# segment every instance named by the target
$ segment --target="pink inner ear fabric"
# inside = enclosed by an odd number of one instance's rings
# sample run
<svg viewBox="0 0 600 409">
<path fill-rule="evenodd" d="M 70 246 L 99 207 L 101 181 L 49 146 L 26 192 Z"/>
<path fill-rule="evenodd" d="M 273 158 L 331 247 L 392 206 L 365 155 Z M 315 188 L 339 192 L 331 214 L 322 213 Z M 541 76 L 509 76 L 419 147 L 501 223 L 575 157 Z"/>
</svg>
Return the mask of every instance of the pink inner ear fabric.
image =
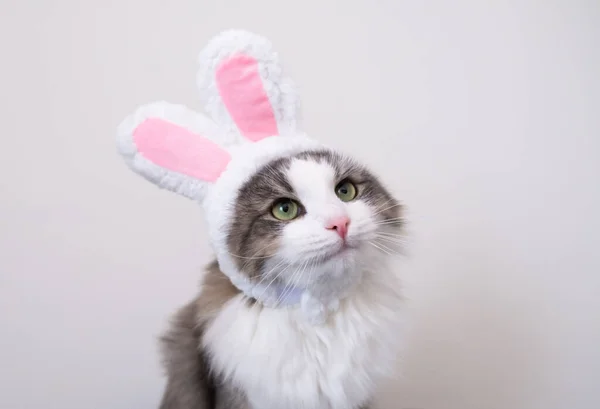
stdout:
<svg viewBox="0 0 600 409">
<path fill-rule="evenodd" d="M 180 126 L 158 118 L 149 118 L 139 125 L 133 133 L 133 139 L 141 155 L 157 165 L 170 170 L 208 182 L 215 182 L 226 167 L 230 160 L 230 154 L 215 143 Z"/>
<path fill-rule="evenodd" d="M 259 71 L 259 64 L 255 58 L 245 55 L 238 55 L 222 61 L 216 70 L 216 81 L 218 89 L 225 106 L 239 130 L 245 137 L 255 142 L 267 137 L 278 134 L 277 124 L 271 104 L 265 91 Z"/>
</svg>

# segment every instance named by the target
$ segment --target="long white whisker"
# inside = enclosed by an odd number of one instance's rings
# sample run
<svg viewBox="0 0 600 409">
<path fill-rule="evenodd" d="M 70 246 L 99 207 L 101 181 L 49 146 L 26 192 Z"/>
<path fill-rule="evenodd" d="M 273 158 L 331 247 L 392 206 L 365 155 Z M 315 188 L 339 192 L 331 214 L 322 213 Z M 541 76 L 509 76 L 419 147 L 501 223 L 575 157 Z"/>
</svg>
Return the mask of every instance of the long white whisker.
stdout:
<svg viewBox="0 0 600 409">
<path fill-rule="evenodd" d="M 305 261 L 300 269 L 299 268 L 290 281 L 290 284 L 289 289 L 286 293 L 285 289 L 281 299 L 282 301 L 292 292 L 294 287 L 297 285 L 301 278 L 308 264 L 308 261 Z"/>
<path fill-rule="evenodd" d="M 227 253 L 233 257 L 241 259 L 247 261 L 241 266 L 240 270 L 245 270 L 248 265 L 249 265 L 251 261 L 256 260 L 262 260 L 270 258 L 274 256 L 276 254 L 272 254 L 263 256 L 255 256 L 265 250 L 276 243 L 276 241 L 274 241 L 259 249 L 251 256 L 243 256 L 228 252 Z"/>
<path fill-rule="evenodd" d="M 301 281 L 302 277 L 303 276 L 310 261 L 311 260 L 306 260 L 290 280 L 290 284 L 291 284 L 288 291 L 283 295 L 282 300 L 290 294 L 293 290 L 296 285 Z"/>
<path fill-rule="evenodd" d="M 398 207 L 402 205 L 401 203 L 394 203 L 396 204 L 387 207 L 381 210 L 378 210 L 375 214 L 374 212 L 374 216 L 378 215 L 382 213 L 387 210 L 391 209 L 395 207 Z"/>
<path fill-rule="evenodd" d="M 388 218 L 381 220 L 376 220 L 375 223 L 379 223 L 388 221 L 399 220 L 404 220 L 406 219 L 402 216 L 397 216 L 399 217 Z"/>
<path fill-rule="evenodd" d="M 262 298 L 262 297 L 274 282 L 290 267 L 290 264 L 289 264 L 286 266 L 280 271 L 275 276 L 267 285 L 263 290 L 261 294 L 260 294 L 258 298 Z M 273 271 L 274 269 L 270 270 Z"/>
<path fill-rule="evenodd" d="M 281 260 L 267 272 L 262 274 L 262 278 L 260 280 L 256 285 L 260 285 L 266 279 L 271 277 L 271 273 L 281 266 L 285 263 L 285 260 Z"/>
<path fill-rule="evenodd" d="M 387 254 L 392 255 L 396 255 L 400 254 L 400 248 L 402 247 L 403 243 L 390 242 L 389 241 L 387 242 L 379 240 L 375 240 L 379 246 L 381 246 L 382 247 L 390 253 Z"/>
<path fill-rule="evenodd" d="M 392 239 L 380 237 L 375 240 L 378 244 L 385 246 L 390 246 L 394 248 L 399 248 L 403 247 L 406 243 L 407 242 L 403 242 Z"/>
<path fill-rule="evenodd" d="M 377 206 L 375 210 L 377 212 L 374 214 L 378 214 L 381 212 L 387 210 L 385 209 L 382 210 L 382 208 L 395 199 L 393 198 L 389 198 L 389 199 L 385 201 L 385 202 L 378 206 Z"/>
<path fill-rule="evenodd" d="M 391 241 L 406 242 L 407 238 L 404 235 L 387 234 L 380 232 L 378 232 L 374 235 L 379 238 L 387 239 Z"/>
<path fill-rule="evenodd" d="M 383 237 L 379 236 L 381 237 L 376 237 L 374 241 L 381 242 L 389 243 L 391 244 L 402 245 L 406 244 L 406 241 L 401 241 L 397 239 L 385 237 Z"/>
<path fill-rule="evenodd" d="M 256 260 L 262 260 L 270 258 L 276 255 L 277 254 L 271 254 L 263 256 L 256 256 L 260 253 L 277 243 L 276 241 L 272 241 L 272 242 L 261 248 L 256 251 L 253 255 L 254 256 L 246 257 L 240 257 L 238 258 L 248 260 L 242 265 L 241 269 L 242 271 L 246 269 L 246 268 L 250 263 L 251 261 Z M 231 253 L 230 254 L 234 256 L 236 256 Z"/>
<path fill-rule="evenodd" d="M 372 242 L 367 242 L 371 245 L 378 249 L 384 253 L 385 253 L 391 256 L 393 254 L 381 247 L 380 248 L 381 244 L 379 244 L 379 245 Z"/>
<path fill-rule="evenodd" d="M 300 268 L 298 268 L 293 274 L 289 282 L 285 285 L 283 290 L 281 294 L 279 296 L 276 301 L 276 305 L 278 305 L 284 300 L 286 295 L 287 297 L 288 287 L 290 290 L 294 287 L 292 283 L 294 279 L 300 270 Z"/>
<path fill-rule="evenodd" d="M 309 267 L 309 276 L 308 281 L 307 281 L 309 285 L 312 284 L 312 280 L 314 273 L 314 269 L 316 265 L 316 260 L 311 260 Z"/>
<path fill-rule="evenodd" d="M 374 225 L 377 226 L 381 226 L 393 224 L 400 225 L 404 222 L 405 219 L 403 218 L 395 218 L 393 219 L 387 219 L 382 221 L 378 221 L 374 222 Z"/>
</svg>

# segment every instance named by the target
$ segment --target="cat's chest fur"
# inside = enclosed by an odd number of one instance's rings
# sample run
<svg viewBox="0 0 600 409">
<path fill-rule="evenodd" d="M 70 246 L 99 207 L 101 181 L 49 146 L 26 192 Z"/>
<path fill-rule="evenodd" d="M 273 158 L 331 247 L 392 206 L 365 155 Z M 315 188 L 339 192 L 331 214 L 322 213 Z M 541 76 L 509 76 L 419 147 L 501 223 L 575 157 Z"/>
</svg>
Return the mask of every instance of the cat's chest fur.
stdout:
<svg viewBox="0 0 600 409">
<path fill-rule="evenodd" d="M 235 297 L 226 304 L 204 333 L 203 346 L 210 354 L 212 370 L 243 391 L 253 408 L 268 409 L 357 409 L 371 399 L 376 381 L 393 370 L 398 343 L 401 339 L 402 298 L 392 274 L 386 275 L 379 272 L 365 279 L 359 291 L 341 302 L 338 310 L 324 326 L 314 326 L 306 322 L 297 309 L 272 309 L 250 306 L 241 296 Z"/>
</svg>

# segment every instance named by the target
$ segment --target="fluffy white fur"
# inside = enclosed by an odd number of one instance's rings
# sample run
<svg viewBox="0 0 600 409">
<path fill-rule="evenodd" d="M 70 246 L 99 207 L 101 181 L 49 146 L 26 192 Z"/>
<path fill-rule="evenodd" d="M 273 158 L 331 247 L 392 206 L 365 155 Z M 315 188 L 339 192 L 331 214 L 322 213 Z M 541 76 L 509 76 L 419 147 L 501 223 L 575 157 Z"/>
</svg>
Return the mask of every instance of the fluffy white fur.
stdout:
<svg viewBox="0 0 600 409">
<path fill-rule="evenodd" d="M 373 395 L 375 382 L 393 369 L 400 333 L 402 300 L 398 279 L 380 252 L 367 244 L 373 234 L 373 210 L 360 201 L 344 204 L 333 194 L 333 170 L 327 166 L 305 161 L 295 161 L 289 169 L 289 178 L 309 211 L 307 217 L 290 224 L 285 230 L 279 257 L 298 270 L 297 283 L 310 289 L 312 281 L 326 276 L 337 286 L 333 292 L 316 295 L 306 290 L 300 306 L 288 308 L 264 308 L 277 304 L 276 293 L 271 293 L 267 283 L 253 284 L 237 268 L 227 250 L 226 238 L 230 227 L 236 192 L 261 166 L 274 159 L 321 147 L 319 143 L 307 137 L 297 129 L 299 103 L 293 84 L 282 72 L 277 56 L 266 39 L 244 31 L 227 31 L 213 39 L 200 55 L 200 68 L 197 80 L 209 119 L 180 105 L 158 102 L 142 106 L 119 126 L 117 142 L 119 150 L 130 167 L 152 183 L 200 202 L 205 209 L 211 241 L 221 269 L 246 296 L 257 298 L 262 303 L 249 307 L 242 294 L 230 300 L 206 329 L 202 342 L 213 358 L 215 369 L 245 391 L 253 407 L 264 409 L 356 409 Z M 216 142 L 231 154 L 231 160 L 215 183 L 209 183 L 159 166 L 145 158 L 137 149 L 133 136 L 136 128 L 148 118 L 161 118 Z M 262 81 L 277 121 L 279 134 L 254 143 L 244 140 L 226 110 L 214 80 L 215 68 L 225 59 L 240 52 L 257 58 Z M 324 220 L 345 213 L 351 220 L 348 235 L 349 249 L 318 265 L 305 263 L 309 251 L 335 252 L 340 243 L 336 234 L 323 228 Z M 329 309 L 337 309 L 337 314 L 327 315 Z"/>
<path fill-rule="evenodd" d="M 356 409 L 372 397 L 378 380 L 391 374 L 394 368 L 402 331 L 402 299 L 395 274 L 382 260 L 379 254 L 373 261 L 371 268 L 361 272 L 363 279 L 360 290 L 341 301 L 337 313 L 330 316 L 325 325 L 315 326 L 307 323 L 299 309 L 271 309 L 258 306 L 249 307 L 241 295 L 229 301 L 206 331 L 203 345 L 210 353 L 217 371 L 246 392 L 253 407 L 264 409 Z"/>
<path fill-rule="evenodd" d="M 253 407 L 264 409 L 357 409 L 371 397 L 378 379 L 393 370 L 402 323 L 402 300 L 399 281 L 384 255 L 368 243 L 375 237 L 375 209 L 360 200 L 344 203 L 334 193 L 335 173 L 330 164 L 298 159 L 292 162 L 287 177 L 307 212 L 305 216 L 288 224 L 283 231 L 280 248 L 273 262 L 280 260 L 287 266 L 293 266 L 294 271 L 287 274 L 297 284 L 310 288 L 313 283 L 323 279 L 333 285 L 337 313 L 323 318 L 323 325 L 315 326 L 306 322 L 306 308 L 272 309 L 256 305 L 249 307 L 241 295 L 229 301 L 206 331 L 203 345 L 211 354 L 216 371 L 246 392 Z M 333 256 L 342 246 L 343 242 L 336 232 L 325 228 L 327 221 L 340 215 L 351 218 L 346 242 L 351 248 Z M 306 263 L 320 253 L 328 258 L 320 263 Z M 349 295 L 338 302 L 337 298 L 345 288 Z"/>
</svg>

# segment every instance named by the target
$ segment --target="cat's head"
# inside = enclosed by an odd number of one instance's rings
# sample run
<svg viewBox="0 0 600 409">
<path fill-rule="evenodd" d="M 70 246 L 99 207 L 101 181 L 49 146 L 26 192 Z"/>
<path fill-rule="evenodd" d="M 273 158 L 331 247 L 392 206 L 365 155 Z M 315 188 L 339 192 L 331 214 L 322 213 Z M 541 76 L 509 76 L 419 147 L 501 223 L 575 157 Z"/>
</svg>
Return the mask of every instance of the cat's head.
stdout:
<svg viewBox="0 0 600 409">
<path fill-rule="evenodd" d="M 209 118 L 180 105 L 158 102 L 142 106 L 122 122 L 118 132 L 119 151 L 133 170 L 157 185 L 198 201 L 205 208 L 211 241 L 221 269 L 241 291 L 267 305 L 296 302 L 298 295 L 306 291 L 326 296 L 347 290 L 360 281 L 360 273 L 371 268 L 388 254 L 397 252 L 401 222 L 400 205 L 367 168 L 307 137 L 298 127 L 298 98 L 291 80 L 284 75 L 275 53 L 266 39 L 243 31 L 227 31 L 213 39 L 201 54 L 198 81 Z"/>
<path fill-rule="evenodd" d="M 305 151 L 273 160 L 263 166 L 243 183 L 239 189 L 230 216 L 225 245 L 229 256 L 239 270 L 257 284 L 257 290 L 276 298 L 278 304 L 296 303 L 304 290 L 325 297 L 335 296 L 338 292 L 350 290 L 361 281 L 363 271 L 375 271 L 381 258 L 399 251 L 402 222 L 400 205 L 373 174 L 364 166 L 349 157 L 326 148 L 320 148 Z"/>
</svg>

